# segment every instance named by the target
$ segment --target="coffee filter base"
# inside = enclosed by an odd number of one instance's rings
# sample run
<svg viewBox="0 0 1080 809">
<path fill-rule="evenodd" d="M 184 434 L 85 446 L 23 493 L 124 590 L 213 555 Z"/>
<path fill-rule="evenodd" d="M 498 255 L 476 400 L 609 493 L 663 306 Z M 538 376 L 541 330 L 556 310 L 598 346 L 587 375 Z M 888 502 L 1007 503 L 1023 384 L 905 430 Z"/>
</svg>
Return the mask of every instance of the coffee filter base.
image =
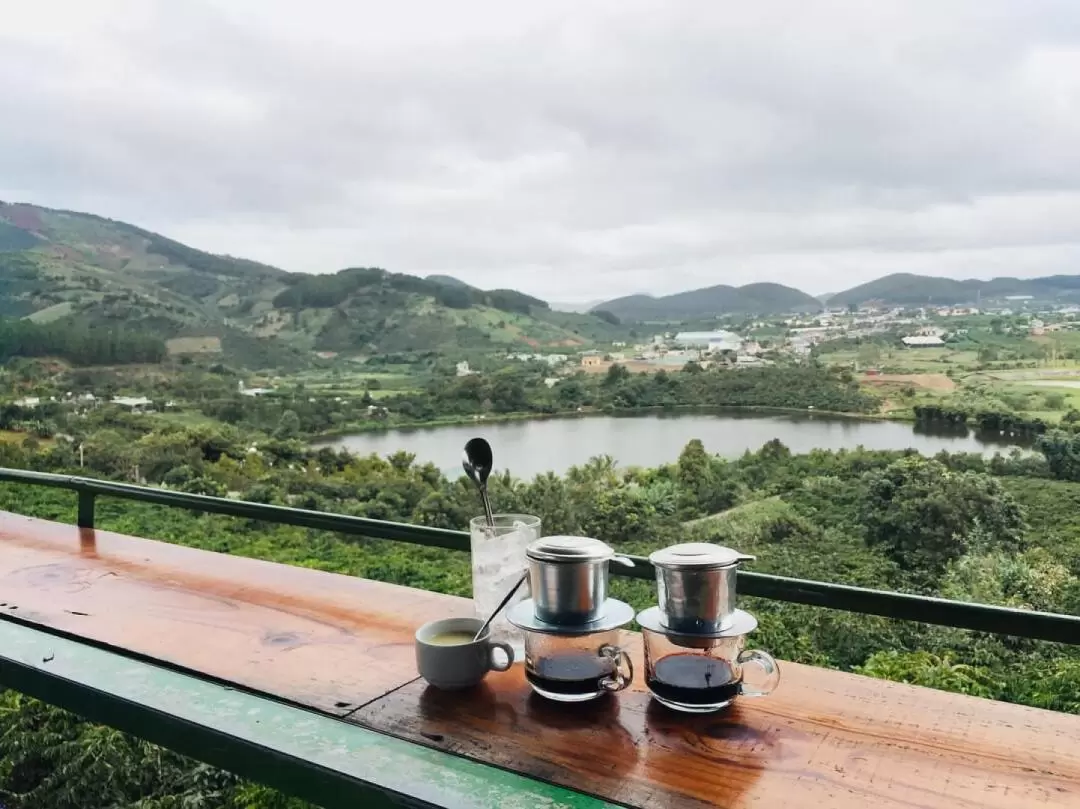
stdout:
<svg viewBox="0 0 1080 809">
<path fill-rule="evenodd" d="M 594 634 L 620 628 L 634 619 L 634 610 L 632 606 L 616 599 L 608 598 L 604 603 L 602 616 L 595 621 L 575 624 L 555 624 L 542 621 L 535 616 L 534 600 L 530 598 L 519 602 L 506 615 L 507 621 L 522 630 L 548 634 L 569 636 Z"/>
<path fill-rule="evenodd" d="M 674 644 L 688 648 L 708 649 L 716 645 L 721 639 L 745 635 L 757 628 L 758 620 L 751 614 L 742 610 L 735 610 L 729 626 L 718 631 L 689 633 L 682 631 L 673 631 L 663 623 L 663 614 L 659 607 L 653 606 L 639 613 L 636 617 L 637 623 L 644 628 L 664 635 Z"/>
</svg>

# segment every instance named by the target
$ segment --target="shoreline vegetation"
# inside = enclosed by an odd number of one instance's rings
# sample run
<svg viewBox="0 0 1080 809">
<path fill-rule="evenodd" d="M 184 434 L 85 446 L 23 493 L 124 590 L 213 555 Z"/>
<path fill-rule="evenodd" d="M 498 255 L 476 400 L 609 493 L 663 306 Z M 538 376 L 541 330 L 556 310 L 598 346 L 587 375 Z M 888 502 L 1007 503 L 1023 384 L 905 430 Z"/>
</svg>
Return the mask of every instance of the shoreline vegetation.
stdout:
<svg viewBox="0 0 1080 809">
<path fill-rule="evenodd" d="M 821 410 L 811 408 L 723 405 L 656 405 L 633 408 L 619 408 L 557 411 L 552 413 L 519 412 L 509 413 L 465 415 L 421 421 L 381 424 L 368 421 L 317 434 L 310 438 L 310 443 L 316 446 L 351 435 L 366 433 L 384 433 L 402 430 L 417 430 L 462 425 L 615 416 L 655 415 L 669 413 L 719 415 L 725 412 L 759 413 L 763 415 L 784 415 L 819 416 L 866 421 L 894 421 L 914 424 L 918 421 L 913 415 L 871 414 Z"/>
</svg>

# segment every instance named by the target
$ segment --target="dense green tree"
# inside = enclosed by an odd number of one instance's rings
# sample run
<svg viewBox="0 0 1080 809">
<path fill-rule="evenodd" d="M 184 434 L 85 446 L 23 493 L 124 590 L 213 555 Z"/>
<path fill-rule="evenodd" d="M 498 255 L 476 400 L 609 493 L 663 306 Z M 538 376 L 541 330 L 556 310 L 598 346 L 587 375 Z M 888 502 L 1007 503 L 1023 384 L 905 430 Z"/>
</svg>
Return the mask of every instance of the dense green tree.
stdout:
<svg viewBox="0 0 1080 809">
<path fill-rule="evenodd" d="M 1055 478 L 1063 480 L 1080 481 L 1080 433 L 1067 433 L 1058 430 L 1039 437 L 1035 447 L 1043 454 L 1047 461 L 1051 473 Z"/>
<path fill-rule="evenodd" d="M 301 423 L 299 417 L 295 411 L 291 410 L 286 410 L 282 415 L 280 420 L 274 432 L 274 437 L 280 440 L 288 440 L 297 438 L 301 430 Z"/>
<path fill-rule="evenodd" d="M 967 535 L 977 528 L 992 549 L 1014 550 L 1021 545 L 1025 524 L 1022 509 L 997 480 L 983 474 L 953 472 L 937 461 L 911 455 L 895 462 L 883 470 L 868 473 L 864 480 L 865 495 L 859 512 L 869 544 L 878 547 L 909 572 L 913 580 L 924 584 L 935 580 L 950 562 L 959 558 L 967 549 Z"/>
</svg>

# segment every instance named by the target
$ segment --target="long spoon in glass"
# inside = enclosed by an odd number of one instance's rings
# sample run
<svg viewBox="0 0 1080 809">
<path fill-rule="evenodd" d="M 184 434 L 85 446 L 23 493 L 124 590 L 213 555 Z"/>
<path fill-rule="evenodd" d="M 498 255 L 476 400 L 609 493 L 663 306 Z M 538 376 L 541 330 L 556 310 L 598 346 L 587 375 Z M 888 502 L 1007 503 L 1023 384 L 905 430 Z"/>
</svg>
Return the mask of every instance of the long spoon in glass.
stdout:
<svg viewBox="0 0 1080 809">
<path fill-rule="evenodd" d="M 521 576 L 483 624 L 474 636 L 473 641 L 479 640 L 494 619 L 514 595 L 527 578 L 527 570 Z"/>
</svg>

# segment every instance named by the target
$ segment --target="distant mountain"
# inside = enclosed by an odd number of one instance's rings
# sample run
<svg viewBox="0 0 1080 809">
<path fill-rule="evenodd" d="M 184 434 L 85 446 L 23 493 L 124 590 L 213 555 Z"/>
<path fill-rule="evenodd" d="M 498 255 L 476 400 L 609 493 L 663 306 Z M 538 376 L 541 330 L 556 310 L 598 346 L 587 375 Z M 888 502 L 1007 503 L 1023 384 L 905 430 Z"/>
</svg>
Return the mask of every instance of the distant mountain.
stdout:
<svg viewBox="0 0 1080 809">
<path fill-rule="evenodd" d="M 794 288 L 772 283 L 757 283 L 739 287 L 721 285 L 664 296 L 634 295 L 615 299 L 595 305 L 591 311 L 610 311 L 623 321 L 681 320 L 737 313 L 762 314 L 814 311 L 822 310 L 821 302 L 809 295 Z"/>
<path fill-rule="evenodd" d="M 447 275 L 423 278 L 371 268 L 354 268 L 323 276 L 293 273 L 247 260 L 205 253 L 138 227 L 89 214 L 0 202 L 0 317 L 28 317 L 39 322 L 70 322 L 74 325 L 189 340 L 173 343 L 178 351 L 221 351 L 231 363 L 252 367 L 298 367 L 311 361 L 311 351 L 374 353 L 470 348 L 572 346 L 598 340 L 623 339 L 625 331 L 596 317 L 552 312 L 545 301 L 511 290 L 479 290 Z"/>
<path fill-rule="evenodd" d="M 476 288 L 457 278 L 449 275 L 432 274 L 425 277 L 425 280 L 445 285 L 445 286 L 462 287 L 472 289 Z"/>
<path fill-rule="evenodd" d="M 90 214 L 0 202 L 0 316 L 29 316 L 38 322 L 67 321 L 80 326 L 149 334 L 165 339 L 184 337 L 214 338 L 204 344 L 223 349 L 234 361 L 249 365 L 292 366 L 304 360 L 292 347 L 259 338 L 236 322 L 255 306 L 266 303 L 283 288 L 289 274 L 277 268 L 247 260 L 203 252 L 137 227 Z"/>
<path fill-rule="evenodd" d="M 890 275 L 836 294 L 829 298 L 830 307 L 857 305 L 873 302 L 894 306 L 946 305 L 968 304 L 1013 296 L 1027 296 L 1046 301 L 1061 299 L 1074 300 L 1080 299 L 1080 276 L 1058 275 L 1032 279 L 1001 277 L 988 280 L 971 279 L 959 280 L 903 273 Z"/>
<path fill-rule="evenodd" d="M 549 302 L 550 308 L 555 311 L 577 313 L 586 313 L 602 304 L 602 300 L 597 299 L 585 302 L 557 302 L 553 301 Z"/>
</svg>

